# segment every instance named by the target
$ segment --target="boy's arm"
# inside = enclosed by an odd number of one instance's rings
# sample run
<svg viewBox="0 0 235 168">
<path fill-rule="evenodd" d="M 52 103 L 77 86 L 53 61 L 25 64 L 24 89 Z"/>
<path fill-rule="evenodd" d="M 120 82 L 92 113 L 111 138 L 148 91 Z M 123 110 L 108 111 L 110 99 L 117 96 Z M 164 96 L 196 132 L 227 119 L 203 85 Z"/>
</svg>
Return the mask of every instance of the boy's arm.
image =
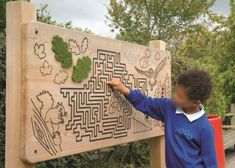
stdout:
<svg viewBox="0 0 235 168">
<path fill-rule="evenodd" d="M 212 127 L 208 127 L 210 128 L 204 128 L 201 133 L 201 156 L 204 164 L 206 168 L 217 168 L 218 166 L 216 155 L 214 139 L 214 132 Z"/>
<path fill-rule="evenodd" d="M 164 98 L 154 98 L 148 97 L 143 94 L 137 90 L 131 90 L 122 84 L 119 79 L 117 79 L 113 78 L 111 81 L 107 81 L 108 86 L 109 85 L 113 88 L 117 90 L 121 93 L 125 95 L 125 96 L 136 109 L 139 110 L 152 117 L 159 120 L 164 121 L 165 112 L 167 111 L 166 108 L 169 107 L 170 103 L 170 99 Z"/>
<path fill-rule="evenodd" d="M 130 92 L 126 97 L 129 102 L 138 110 L 144 113 L 149 116 L 158 120 L 164 121 L 166 112 L 167 110 L 166 111 L 167 105 L 168 107 L 170 103 L 170 99 L 166 98 L 154 98 L 146 96 L 139 91 L 135 89 L 136 90 L 130 90 Z"/>
</svg>

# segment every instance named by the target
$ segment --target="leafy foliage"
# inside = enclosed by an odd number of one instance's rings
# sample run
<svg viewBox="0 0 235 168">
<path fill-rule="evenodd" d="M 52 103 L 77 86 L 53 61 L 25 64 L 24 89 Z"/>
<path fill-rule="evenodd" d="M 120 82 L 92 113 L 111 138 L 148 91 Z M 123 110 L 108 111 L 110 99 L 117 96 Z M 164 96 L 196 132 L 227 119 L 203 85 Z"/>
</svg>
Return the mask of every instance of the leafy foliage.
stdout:
<svg viewBox="0 0 235 168">
<path fill-rule="evenodd" d="M 71 30 L 72 26 L 72 22 L 70 21 L 69 21 L 65 23 L 58 23 L 53 19 L 52 18 L 48 9 L 48 4 L 44 3 L 46 4 L 41 4 L 39 9 L 37 9 L 37 20 L 41 22 L 53 25 L 56 25 L 61 27 L 70 28 Z"/>
<path fill-rule="evenodd" d="M 84 56 L 80 59 L 79 57 L 77 61 L 77 65 L 73 66 L 73 69 L 72 80 L 77 83 L 81 83 L 82 81 L 83 80 L 87 78 L 89 73 L 91 69 L 91 61 L 90 57 L 86 56 Z"/>
<path fill-rule="evenodd" d="M 60 62 L 61 62 L 62 69 L 63 68 L 67 69 L 69 68 L 73 65 L 72 54 L 69 50 L 68 45 L 60 36 L 57 35 L 53 37 L 52 42 L 52 50 L 54 51 L 55 55 L 55 59 Z"/>
<path fill-rule="evenodd" d="M 0 13 L 0 30 L 3 31 L 5 29 L 6 25 L 6 18 L 5 20 L 6 16 L 6 2 L 7 4 L 8 0 L 0 0 L 0 4 L 1 8 Z"/>
<path fill-rule="evenodd" d="M 223 81 L 224 94 L 228 97 L 229 101 L 235 96 L 235 2 L 234 0 L 230 0 L 230 8 L 231 12 L 228 18 L 221 18 L 217 19 L 217 22 L 221 28 L 221 41 L 222 45 L 219 47 L 223 47 L 223 55 L 220 55 L 219 60 L 218 58 L 219 71 L 221 72 Z"/>
<path fill-rule="evenodd" d="M 167 41 L 171 40 L 175 36 L 184 31 L 187 27 L 191 25 L 203 14 L 207 13 L 209 8 L 213 5 L 215 0 L 203 0 L 205 1 L 197 0 L 186 0 L 182 1 L 170 0 L 166 1 L 160 0 L 110 0 L 109 6 L 107 7 L 108 11 L 107 20 L 108 18 L 109 23 L 108 25 L 112 28 L 113 32 L 115 29 L 119 30 L 120 34 L 118 37 L 124 40 L 141 44 L 147 44 L 151 40 L 155 39 Z"/>
<path fill-rule="evenodd" d="M 92 152 L 88 153 L 74 155 L 57 159 L 52 160 L 40 163 L 36 165 L 36 168 L 62 168 L 69 167 L 73 168 L 80 167 L 86 167 L 86 166 L 91 159 L 89 156 L 90 153 Z"/>
</svg>

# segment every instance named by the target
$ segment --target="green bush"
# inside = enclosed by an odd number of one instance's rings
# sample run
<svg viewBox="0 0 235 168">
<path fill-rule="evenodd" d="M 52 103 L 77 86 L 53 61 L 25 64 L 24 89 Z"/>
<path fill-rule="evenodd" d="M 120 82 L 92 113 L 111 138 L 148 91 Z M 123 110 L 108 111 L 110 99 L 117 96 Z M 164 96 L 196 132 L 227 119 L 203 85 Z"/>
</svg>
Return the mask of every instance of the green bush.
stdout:
<svg viewBox="0 0 235 168">
<path fill-rule="evenodd" d="M 5 97 L 6 85 L 5 81 L 6 73 L 6 48 L 5 44 L 6 40 L 5 38 L 5 34 L 4 32 L 0 32 L 0 89 L 1 87 L 0 92 L 0 167 L 4 167 L 5 159 L 5 122 Z"/>
</svg>

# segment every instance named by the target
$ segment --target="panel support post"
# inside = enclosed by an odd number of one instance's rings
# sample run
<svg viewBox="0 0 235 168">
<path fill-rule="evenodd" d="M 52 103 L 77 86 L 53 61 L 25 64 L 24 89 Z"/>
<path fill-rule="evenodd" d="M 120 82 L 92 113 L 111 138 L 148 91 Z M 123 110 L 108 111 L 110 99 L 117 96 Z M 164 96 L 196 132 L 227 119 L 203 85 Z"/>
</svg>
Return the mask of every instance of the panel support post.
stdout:
<svg viewBox="0 0 235 168">
<path fill-rule="evenodd" d="M 161 136 L 155 137 L 150 139 L 150 167 L 153 168 L 165 168 L 165 136 L 163 135 Z M 154 40 L 149 42 L 149 47 L 158 49 L 166 51 L 165 50 L 165 42 L 160 40 Z"/>
<path fill-rule="evenodd" d="M 21 125 L 21 120 L 25 112 L 21 110 L 22 94 L 21 80 L 22 80 L 21 76 L 22 66 L 21 62 L 22 54 L 21 49 L 22 45 L 21 28 L 23 24 L 36 21 L 36 9 L 34 5 L 28 2 L 22 1 L 15 1 L 11 2 L 8 2 L 6 8 L 6 72 L 7 70 L 6 79 L 6 133 L 5 156 L 5 168 L 32 168 L 35 166 L 23 162 L 21 158 L 21 132 L 22 134 Z"/>
</svg>

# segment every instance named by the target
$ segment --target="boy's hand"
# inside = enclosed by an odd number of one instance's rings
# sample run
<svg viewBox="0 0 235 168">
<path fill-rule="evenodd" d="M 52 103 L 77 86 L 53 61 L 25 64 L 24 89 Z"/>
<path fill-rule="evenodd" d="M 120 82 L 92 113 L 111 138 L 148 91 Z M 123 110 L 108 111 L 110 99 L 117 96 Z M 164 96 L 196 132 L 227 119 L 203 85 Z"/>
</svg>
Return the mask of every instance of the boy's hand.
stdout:
<svg viewBox="0 0 235 168">
<path fill-rule="evenodd" d="M 107 81 L 106 83 L 113 88 L 117 90 L 121 93 L 125 95 L 126 96 L 128 96 L 130 94 L 130 90 L 126 87 L 122 84 L 124 83 L 121 83 L 119 79 L 114 78 L 113 77 L 111 81 Z"/>
</svg>

